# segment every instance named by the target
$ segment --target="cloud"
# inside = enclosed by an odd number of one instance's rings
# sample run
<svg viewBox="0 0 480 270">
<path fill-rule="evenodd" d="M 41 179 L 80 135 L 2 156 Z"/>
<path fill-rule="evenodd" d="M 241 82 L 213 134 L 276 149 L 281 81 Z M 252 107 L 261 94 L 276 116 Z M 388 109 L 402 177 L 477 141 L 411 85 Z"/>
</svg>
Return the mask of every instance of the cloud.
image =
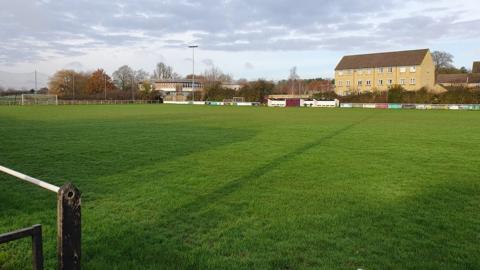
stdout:
<svg viewBox="0 0 480 270">
<path fill-rule="evenodd" d="M 251 70 L 254 69 L 254 65 L 252 63 L 248 62 L 247 61 L 244 65 L 245 69 Z"/>
<path fill-rule="evenodd" d="M 329 50 L 369 50 L 395 44 L 407 44 L 411 46 L 445 38 L 469 38 L 480 35 L 480 19 L 471 16 L 473 10 L 480 11 L 474 0 L 464 0 L 463 4 L 453 4 L 444 0 L 436 1 L 365 0 L 361 1 L 339 0 L 306 0 L 299 3 L 288 0 L 207 0 L 199 2 L 187 1 L 126 0 L 119 4 L 113 4 L 109 1 L 37 1 L 33 5 L 30 0 L 15 0 L 2 3 L 0 27 L 0 63 L 5 65 L 20 62 L 46 61 L 56 57 L 80 56 L 96 50 L 113 50 L 117 48 L 145 48 L 155 43 L 157 50 L 164 48 L 185 48 L 187 44 L 197 43 L 203 50 L 218 51 L 299 51 L 324 49 Z"/>
<path fill-rule="evenodd" d="M 83 64 L 77 61 L 72 62 L 68 63 L 64 66 L 64 68 L 69 69 L 78 70 L 82 70 L 84 68 Z"/>
<path fill-rule="evenodd" d="M 213 67 L 214 65 L 214 63 L 212 59 L 204 59 L 201 61 L 205 66 L 209 67 Z"/>
</svg>

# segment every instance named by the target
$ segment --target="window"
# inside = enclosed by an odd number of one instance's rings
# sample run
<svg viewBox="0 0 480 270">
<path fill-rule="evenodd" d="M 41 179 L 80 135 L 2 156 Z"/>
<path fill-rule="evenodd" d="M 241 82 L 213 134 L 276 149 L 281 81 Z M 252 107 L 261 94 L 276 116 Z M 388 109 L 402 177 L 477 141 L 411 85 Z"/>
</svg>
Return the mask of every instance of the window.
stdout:
<svg viewBox="0 0 480 270">
<path fill-rule="evenodd" d="M 369 80 L 367 80 L 366 83 L 367 86 L 370 86 L 371 85 L 371 81 Z"/>
<path fill-rule="evenodd" d="M 348 79 L 346 82 L 345 80 L 346 86 L 350 86 L 350 81 Z"/>
<path fill-rule="evenodd" d="M 383 84 L 383 80 L 378 80 L 378 85 L 382 86 Z"/>
<path fill-rule="evenodd" d="M 416 83 L 415 77 L 414 79 L 413 77 L 410 81 L 410 84 L 415 85 Z"/>
<path fill-rule="evenodd" d="M 388 67 L 387 70 L 388 73 L 392 73 L 393 72 L 393 68 L 392 67 Z"/>
<path fill-rule="evenodd" d="M 411 66 L 410 69 L 411 74 L 412 73 L 416 72 L 416 66 Z"/>
<path fill-rule="evenodd" d="M 337 81 L 337 86 L 342 86 L 342 81 Z"/>
<path fill-rule="evenodd" d="M 387 81 L 388 83 L 388 85 L 392 85 L 393 83 L 393 81 L 391 79 Z"/>
<path fill-rule="evenodd" d="M 358 86 L 362 86 L 362 80 L 358 80 Z"/>
<path fill-rule="evenodd" d="M 383 73 L 384 71 L 383 67 L 381 68 L 379 68 L 377 69 L 378 73 Z"/>
<path fill-rule="evenodd" d="M 400 83 L 401 85 L 405 85 L 405 79 L 400 79 Z"/>
<path fill-rule="evenodd" d="M 400 67 L 400 73 L 405 73 L 406 71 L 406 67 Z"/>
</svg>

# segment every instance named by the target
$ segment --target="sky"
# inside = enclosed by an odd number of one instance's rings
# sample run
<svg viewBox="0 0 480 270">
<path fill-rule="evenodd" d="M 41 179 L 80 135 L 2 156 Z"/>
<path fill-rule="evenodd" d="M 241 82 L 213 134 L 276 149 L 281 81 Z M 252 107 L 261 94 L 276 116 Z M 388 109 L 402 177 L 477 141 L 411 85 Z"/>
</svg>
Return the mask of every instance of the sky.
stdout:
<svg viewBox="0 0 480 270">
<path fill-rule="evenodd" d="M 298 75 L 303 78 L 332 77 L 334 68 L 343 55 L 423 48 L 446 51 L 454 55 L 455 65 L 470 68 L 474 60 L 480 60 L 480 6 L 477 0 L 430 0 L 418 1 L 372 0 L 353 1 L 343 0 L 207 0 L 201 1 L 179 0 L 127 0 L 123 1 L 83 0 L 0 0 L 0 71 L 27 73 L 35 70 L 50 75 L 63 68 L 85 71 L 103 68 L 110 73 L 125 64 L 133 68 L 152 72 L 157 62 L 163 62 L 172 66 L 177 73 L 184 75 L 192 73 L 192 51 L 187 45 L 194 44 L 200 46 L 195 52 L 196 74 L 214 65 L 235 78 L 280 80 L 288 77 L 290 68 L 296 66 Z"/>
</svg>

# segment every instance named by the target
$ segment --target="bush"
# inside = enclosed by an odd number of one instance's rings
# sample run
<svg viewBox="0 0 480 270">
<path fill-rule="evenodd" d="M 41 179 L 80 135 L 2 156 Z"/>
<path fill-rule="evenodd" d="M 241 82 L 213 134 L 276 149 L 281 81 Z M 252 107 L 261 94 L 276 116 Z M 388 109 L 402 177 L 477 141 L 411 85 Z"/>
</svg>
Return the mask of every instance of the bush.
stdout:
<svg viewBox="0 0 480 270">
<path fill-rule="evenodd" d="M 388 99 L 388 103 L 410 103 L 433 104 L 480 104 L 480 88 L 474 88 L 476 89 L 461 87 L 449 87 L 446 92 L 437 94 L 430 92 L 427 88 L 422 88 L 417 91 L 408 91 L 399 85 L 393 85 L 388 91 L 382 92 L 369 92 L 340 97 L 341 102 L 356 103 L 385 103 Z"/>
</svg>

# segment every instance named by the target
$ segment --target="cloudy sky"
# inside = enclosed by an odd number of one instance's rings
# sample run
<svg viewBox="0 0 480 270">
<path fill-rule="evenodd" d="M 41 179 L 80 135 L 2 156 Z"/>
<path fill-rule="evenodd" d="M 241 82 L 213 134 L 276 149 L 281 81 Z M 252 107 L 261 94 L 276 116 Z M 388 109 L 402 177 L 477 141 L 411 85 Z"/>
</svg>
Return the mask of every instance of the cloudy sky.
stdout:
<svg viewBox="0 0 480 270">
<path fill-rule="evenodd" d="M 322 77 L 332 77 L 334 68 L 342 55 L 383 51 L 424 48 L 447 51 L 455 55 L 455 65 L 471 67 L 472 60 L 480 60 L 480 6 L 477 0 L 430 0 L 418 1 L 372 0 L 353 1 L 345 0 L 207 0 L 200 1 L 182 0 L 127 0 L 123 1 L 83 0 L 64 1 L 60 0 L 1 0 L 0 19 L 0 70 L 11 72 L 30 72 L 36 69 L 43 73 L 52 74 L 59 69 L 91 70 L 101 67 L 110 72 L 124 64 L 151 72 L 156 62 L 162 61 L 174 67 L 175 71 L 184 75 L 191 72 L 191 50 L 187 49 L 187 44 L 199 44 L 196 59 L 198 71 L 214 65 L 238 78 L 256 78 L 279 79 L 287 77 L 291 67 L 296 65 L 301 78 Z"/>
</svg>

